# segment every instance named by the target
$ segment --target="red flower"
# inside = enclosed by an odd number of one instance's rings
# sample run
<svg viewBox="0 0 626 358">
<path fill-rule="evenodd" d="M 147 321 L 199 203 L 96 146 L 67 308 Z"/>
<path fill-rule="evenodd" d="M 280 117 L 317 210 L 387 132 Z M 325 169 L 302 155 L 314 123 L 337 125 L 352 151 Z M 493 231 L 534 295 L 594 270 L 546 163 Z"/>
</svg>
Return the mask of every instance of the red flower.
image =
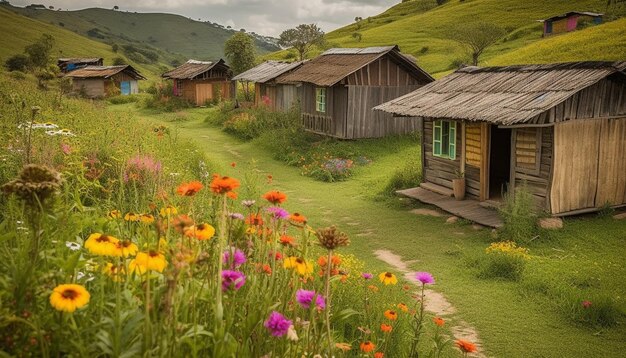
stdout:
<svg viewBox="0 0 626 358">
<path fill-rule="evenodd" d="M 468 341 L 461 339 L 455 340 L 455 344 L 462 352 L 467 353 L 471 353 L 476 352 L 477 349 L 475 344 L 472 343 Z"/>
<path fill-rule="evenodd" d="M 270 191 L 263 195 L 263 198 L 272 203 L 273 204 L 280 204 L 286 201 L 287 197 L 284 193 L 277 191 Z"/>
</svg>

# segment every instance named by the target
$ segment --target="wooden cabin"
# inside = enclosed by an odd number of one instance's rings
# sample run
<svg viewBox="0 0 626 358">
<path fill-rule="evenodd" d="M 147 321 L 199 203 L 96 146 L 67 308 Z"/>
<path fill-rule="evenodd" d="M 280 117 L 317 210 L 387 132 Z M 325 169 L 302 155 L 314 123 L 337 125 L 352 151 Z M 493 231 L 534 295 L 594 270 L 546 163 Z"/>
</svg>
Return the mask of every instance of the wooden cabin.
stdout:
<svg viewBox="0 0 626 358">
<path fill-rule="evenodd" d="M 466 67 L 409 94 L 386 103 L 375 108 L 399 116 L 420 116 L 424 118 L 423 127 L 422 160 L 423 187 L 449 196 L 453 180 L 460 171 L 466 176 L 466 196 L 481 201 L 501 198 L 504 191 L 514 189 L 524 183 L 538 205 L 552 215 L 565 215 L 597 210 L 606 206 L 616 207 L 626 205 L 626 89 L 626 62 L 578 62 L 571 63 L 500 67 Z"/>
<path fill-rule="evenodd" d="M 304 61 L 293 62 L 267 61 L 234 77 L 232 81 L 254 83 L 254 106 L 266 106 L 272 110 L 286 111 L 292 108 L 298 101 L 298 90 L 295 84 L 277 84 L 276 79 L 282 75 L 290 73 L 302 65 Z"/>
<path fill-rule="evenodd" d="M 588 24 L 601 24 L 603 14 L 592 12 L 584 12 L 572 11 L 567 13 L 538 21 L 543 23 L 543 35 L 544 37 L 556 34 L 574 31 Z"/>
<path fill-rule="evenodd" d="M 103 58 L 59 58 L 57 61 L 57 65 L 62 73 L 66 73 L 71 71 L 89 66 L 103 66 Z"/>
<path fill-rule="evenodd" d="M 173 95 L 181 97 L 199 106 L 205 105 L 210 102 L 227 100 L 233 97 L 230 78 L 231 74 L 230 67 L 221 59 L 215 62 L 191 60 L 176 68 L 163 74 L 162 77 L 173 81 Z"/>
<path fill-rule="evenodd" d="M 146 80 L 141 74 L 130 65 L 121 65 L 119 66 L 89 66 L 68 72 L 65 76 L 72 78 L 73 90 L 76 93 L 81 93 L 90 98 L 101 98 L 120 94 L 127 95 L 138 93 L 138 80 Z"/>
<path fill-rule="evenodd" d="M 277 84 L 298 84 L 301 101 L 301 113 L 303 124 L 307 130 L 324 135 L 345 139 L 374 138 L 394 134 L 403 134 L 419 130 L 421 121 L 419 118 L 407 119 L 398 119 L 388 114 L 372 111 L 373 107 L 412 91 L 434 80 L 430 75 L 419 67 L 414 61 L 402 54 L 397 46 L 384 47 L 331 49 L 288 74 L 278 77 Z"/>
</svg>

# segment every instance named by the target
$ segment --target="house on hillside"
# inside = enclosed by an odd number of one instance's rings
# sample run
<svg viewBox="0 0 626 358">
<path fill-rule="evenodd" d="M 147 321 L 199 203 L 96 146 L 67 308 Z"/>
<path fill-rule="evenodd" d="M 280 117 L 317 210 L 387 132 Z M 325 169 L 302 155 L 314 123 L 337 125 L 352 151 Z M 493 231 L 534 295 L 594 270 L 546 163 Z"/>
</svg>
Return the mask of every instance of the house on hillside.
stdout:
<svg viewBox="0 0 626 358">
<path fill-rule="evenodd" d="M 324 135 L 345 139 L 370 138 L 382 137 L 387 135 L 407 133 L 419 130 L 421 121 L 419 118 L 407 119 L 398 119 L 388 114 L 372 111 L 373 107 L 412 91 L 435 80 L 430 75 L 409 58 L 401 53 L 397 46 L 364 48 L 342 48 L 330 49 L 318 57 L 307 62 L 292 72 L 279 77 L 276 82 L 280 84 L 298 84 L 301 101 L 301 113 L 303 124 L 307 130 Z"/>
<path fill-rule="evenodd" d="M 59 58 L 57 61 L 57 65 L 62 73 L 66 73 L 77 69 L 82 68 L 89 66 L 103 66 L 103 58 Z"/>
<path fill-rule="evenodd" d="M 300 67 L 305 61 L 291 62 L 271 61 L 267 61 L 234 77 L 232 81 L 254 83 L 254 106 L 266 105 L 271 109 L 283 111 L 289 110 L 298 100 L 297 94 L 298 90 L 295 84 L 277 84 L 276 80 L 280 76 L 291 72 Z"/>
<path fill-rule="evenodd" d="M 73 91 L 77 93 L 84 93 L 85 96 L 92 98 L 101 98 L 119 94 L 123 95 L 138 94 L 138 80 L 146 80 L 141 74 L 130 65 L 120 65 L 118 66 L 89 66 L 68 72 L 65 76 L 72 78 L 73 87 Z"/>
<path fill-rule="evenodd" d="M 602 18 L 603 14 L 592 12 L 584 12 L 572 11 L 565 14 L 551 17 L 550 18 L 538 21 L 543 23 L 543 35 L 544 37 L 556 34 L 573 31 L 588 24 L 598 24 L 602 23 Z"/>
<path fill-rule="evenodd" d="M 615 207 L 626 205 L 626 62 L 577 62 L 573 63 L 500 67 L 466 67 L 409 94 L 380 105 L 375 109 L 399 116 L 423 116 L 422 166 L 423 180 L 421 187 L 408 192 L 415 198 L 437 205 L 447 210 L 445 196 L 452 196 L 452 181 L 464 172 L 467 197 L 480 201 L 499 200 L 503 192 L 525 185 L 538 206 L 554 216 L 568 215 L 598 210 L 607 206 Z"/>
<path fill-rule="evenodd" d="M 181 97 L 199 106 L 206 105 L 208 102 L 226 100 L 233 97 L 233 90 L 231 86 L 231 74 L 230 67 L 221 59 L 215 62 L 191 60 L 176 68 L 163 74 L 162 77 L 173 81 L 173 95 Z"/>
</svg>

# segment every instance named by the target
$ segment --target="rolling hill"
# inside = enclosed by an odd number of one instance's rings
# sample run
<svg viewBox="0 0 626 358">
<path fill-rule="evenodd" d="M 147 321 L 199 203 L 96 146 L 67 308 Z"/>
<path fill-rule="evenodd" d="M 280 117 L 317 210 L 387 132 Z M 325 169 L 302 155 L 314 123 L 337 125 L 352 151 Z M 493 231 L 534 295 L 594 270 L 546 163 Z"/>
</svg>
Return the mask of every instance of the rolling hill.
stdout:
<svg viewBox="0 0 626 358">
<path fill-rule="evenodd" d="M 213 60 L 223 56 L 223 47 L 226 40 L 234 34 L 234 30 L 215 23 L 196 21 L 179 15 L 160 13 L 139 13 L 97 8 L 92 8 L 74 11 L 26 8 L 4 5 L 12 10 L 25 16 L 29 17 L 70 30 L 98 41 L 110 44 L 115 43 L 122 47 L 126 45 L 160 50 L 168 53 L 182 55 L 184 59 L 191 58 L 202 60 Z M 251 34 L 255 39 L 258 53 L 262 54 L 278 50 L 273 39 L 255 34 Z"/>
<path fill-rule="evenodd" d="M 481 65 L 584 60 L 616 60 L 625 58 L 624 21 L 617 21 L 550 38 L 542 38 L 542 25 L 537 20 L 575 10 L 605 12 L 607 0 L 463 0 L 451 0 L 438 7 L 436 0 L 412 0 L 394 6 L 381 14 L 364 19 L 333 31 L 326 35 L 326 47 L 360 47 L 398 44 L 403 52 L 415 55 L 420 65 L 437 77 L 454 69 L 461 63 L 469 63 L 469 57 L 461 45 L 449 39 L 450 33 L 456 31 L 460 24 L 475 22 L 485 22 L 494 24 L 505 30 L 506 34 L 498 43 L 488 49 L 481 58 Z M 271 55 L 275 58 L 294 58 L 294 52 L 283 51 Z M 604 18 L 617 17 L 615 13 Z M 318 49 L 313 55 L 324 49 Z"/>
</svg>

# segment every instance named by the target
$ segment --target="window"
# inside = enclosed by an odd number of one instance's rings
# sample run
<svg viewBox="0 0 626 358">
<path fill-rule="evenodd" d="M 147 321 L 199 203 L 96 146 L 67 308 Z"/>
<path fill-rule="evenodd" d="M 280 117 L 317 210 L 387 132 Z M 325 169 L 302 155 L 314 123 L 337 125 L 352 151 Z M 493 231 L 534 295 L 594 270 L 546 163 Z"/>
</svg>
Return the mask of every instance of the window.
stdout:
<svg viewBox="0 0 626 358">
<path fill-rule="evenodd" d="M 456 122 L 443 120 L 433 121 L 433 156 L 455 160 L 456 158 Z"/>
<path fill-rule="evenodd" d="M 540 169 L 541 143 L 541 132 L 540 128 L 519 128 L 515 130 L 515 162 L 516 170 L 522 172 L 531 173 L 529 174 L 539 173 Z"/>
<path fill-rule="evenodd" d="M 177 96 L 182 96 L 183 94 L 183 80 L 179 79 L 177 79 L 176 82 L 175 90 L 174 94 Z"/>
<path fill-rule="evenodd" d="M 316 111 L 319 112 L 325 113 L 326 111 L 326 88 L 316 88 Z"/>
</svg>

